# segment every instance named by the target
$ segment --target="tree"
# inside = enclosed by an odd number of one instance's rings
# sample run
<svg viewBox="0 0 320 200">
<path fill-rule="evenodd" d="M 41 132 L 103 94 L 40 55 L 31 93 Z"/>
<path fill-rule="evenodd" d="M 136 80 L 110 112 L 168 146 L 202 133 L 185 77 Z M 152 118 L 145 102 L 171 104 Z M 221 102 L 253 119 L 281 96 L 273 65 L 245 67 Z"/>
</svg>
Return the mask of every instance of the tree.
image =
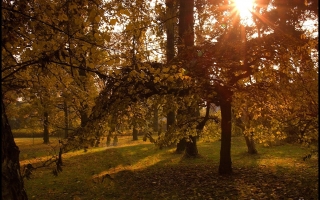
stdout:
<svg viewBox="0 0 320 200">
<path fill-rule="evenodd" d="M 19 154 L 20 152 L 14 141 L 10 126 L 6 115 L 3 100 L 2 101 L 2 125 L 1 129 L 2 141 L 2 199 L 19 199 L 23 200 L 28 199 L 26 193 L 24 189 L 24 183 L 22 177 L 20 173 Z"/>
<path fill-rule="evenodd" d="M 257 38 L 249 37 L 250 31 L 243 32 L 239 23 L 239 19 L 236 18 L 227 30 L 226 34 L 221 35 L 216 47 L 219 47 L 220 52 L 213 57 L 221 59 L 217 59 L 217 63 L 220 62 L 220 67 L 224 66 L 224 69 L 222 68 L 216 70 L 221 72 L 215 84 L 218 94 L 221 108 L 222 122 L 222 137 L 219 172 L 222 173 L 230 173 L 231 171 L 230 147 L 231 131 L 231 102 L 235 90 L 242 87 L 239 83 L 249 79 L 255 79 L 255 85 L 265 81 L 267 74 L 273 71 L 272 65 L 277 65 L 279 56 L 285 55 L 287 50 L 292 48 L 292 42 L 295 41 L 294 46 L 296 47 L 305 45 L 307 42 L 301 39 L 301 31 L 293 28 L 298 23 L 297 19 L 301 13 L 299 13 L 294 16 L 290 12 L 291 6 L 298 6 L 300 10 L 307 9 L 308 6 L 300 5 L 284 5 L 277 5 L 277 8 L 271 11 L 263 10 L 263 13 L 255 13 L 260 20 L 257 24 L 260 23 L 257 27 L 264 26 L 264 29 Z M 272 12 L 283 13 L 283 8 L 287 14 L 286 17 L 290 18 L 294 22 L 290 24 L 289 20 L 283 20 L 282 16 L 279 16 L 281 23 L 287 23 L 285 24 L 278 24 L 274 21 L 276 28 L 267 23 L 265 17 L 262 21 L 262 15 L 267 17 L 268 22 L 275 20 L 271 14 Z M 273 29 L 275 33 L 266 33 L 268 29 Z M 242 37 L 245 38 L 245 45 L 241 46 Z M 261 74 L 265 74 L 262 80 L 258 78 Z M 247 52 L 244 58 L 242 53 L 243 51 Z M 241 37 L 241 33 L 246 33 L 245 36 Z M 263 41 L 263 45 L 256 43 Z M 266 46 L 273 48 L 270 49 L 265 49 Z M 218 44 L 223 42 L 223 47 Z M 271 76 L 268 81 L 272 82 Z M 284 34 L 288 32 L 289 36 Z M 225 79 L 221 78 L 225 75 Z M 231 43 L 236 44 L 238 45 L 232 45 Z M 230 65 L 225 65 L 230 62 Z M 279 72 L 275 70 L 277 74 Z"/>
<path fill-rule="evenodd" d="M 299 57 L 301 52 L 295 52 L 293 48 L 305 46 L 309 42 L 301 37 L 302 30 L 296 29 L 298 22 L 298 18 L 291 15 L 305 16 L 301 10 L 308 10 L 309 5 L 295 13 L 291 13 L 290 9 L 284 10 L 289 14 L 284 16 L 289 20 L 280 20 L 287 24 L 279 24 L 271 14 L 275 12 L 280 13 L 284 7 L 279 6 L 267 11 L 261 4 L 261 9 L 255 14 L 260 18 L 251 25 L 242 26 L 240 18 L 233 10 L 234 6 L 227 1 L 223 3 L 211 4 L 210 11 L 217 21 L 209 38 L 215 41 L 198 40 L 203 42 L 180 51 L 177 58 L 178 62 L 171 66 L 163 65 L 158 66 L 152 63 L 142 62 L 138 63 L 139 68 L 124 67 L 111 77 L 105 89 L 101 94 L 105 100 L 101 98 L 98 99 L 91 119 L 99 119 L 118 106 L 125 108 L 131 104 L 135 104 L 143 99 L 149 98 L 155 95 L 176 95 L 184 105 L 188 105 L 187 97 L 198 98 L 202 101 L 216 104 L 221 110 L 221 145 L 219 173 L 224 174 L 232 173 L 231 151 L 232 107 L 235 92 L 245 89 L 247 84 L 260 85 L 266 82 L 277 84 L 276 80 L 282 72 L 273 66 L 281 64 L 281 70 L 290 64 L 290 59 L 282 60 L 283 56 L 287 55 Z M 165 140 L 170 141 L 176 136 L 168 135 Z M 191 41 L 193 37 L 187 37 L 184 42 Z M 101 110 L 106 110 L 106 113 L 97 113 Z M 267 21 L 260 19 L 267 19 L 273 23 L 272 25 Z M 304 58 L 311 61 L 308 55 Z M 254 36 L 259 31 L 258 37 Z M 183 20 L 180 20 L 182 28 Z M 188 13 L 193 12 L 191 8 Z M 302 5 L 292 5 L 301 7 Z M 293 23 L 288 19 L 293 19 Z M 121 99 L 121 103 L 116 99 Z"/>
<path fill-rule="evenodd" d="M 166 22 L 166 34 L 167 38 L 166 45 L 166 63 L 168 64 L 172 62 L 175 56 L 175 44 L 174 46 L 175 40 L 175 17 L 176 13 L 177 1 L 173 0 L 166 0 L 166 10 L 165 17 L 167 18 L 165 24 Z M 169 111 L 167 115 L 167 132 L 170 132 L 173 127 L 175 123 L 176 117 L 176 111 L 175 107 L 171 104 L 172 105 L 168 105 L 169 109 Z M 177 149 L 178 151 L 178 146 Z"/>
</svg>

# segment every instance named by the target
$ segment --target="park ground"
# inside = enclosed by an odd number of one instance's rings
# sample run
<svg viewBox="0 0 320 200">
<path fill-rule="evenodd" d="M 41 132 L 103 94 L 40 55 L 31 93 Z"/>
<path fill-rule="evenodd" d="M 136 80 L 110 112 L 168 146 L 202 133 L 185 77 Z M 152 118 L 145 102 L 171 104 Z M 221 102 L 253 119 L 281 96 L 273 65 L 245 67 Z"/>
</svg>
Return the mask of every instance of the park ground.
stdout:
<svg viewBox="0 0 320 200">
<path fill-rule="evenodd" d="M 155 200 L 183 200 L 238 199 L 253 200 L 270 199 L 305 200 L 318 199 L 318 155 L 313 155 L 307 159 L 302 158 L 310 153 L 310 148 L 289 144 L 267 147 L 257 145 L 258 154 L 250 155 L 246 153 L 246 146 L 243 137 L 232 137 L 232 155 L 233 175 L 224 176 L 218 175 L 220 141 L 206 141 L 199 139 L 198 148 L 200 154 L 199 158 L 184 158 L 182 154 L 174 154 L 174 148 L 160 149 L 153 144 L 140 140 L 132 142 L 132 137 L 120 137 L 117 146 L 106 147 L 104 139 L 99 147 L 90 148 L 86 151 L 80 150 L 63 154 L 63 162 L 62 171 L 55 177 L 52 172 L 54 165 L 34 170 L 30 180 L 25 179 L 24 183 L 29 199 L 50 200 L 123 200 Z M 58 138 L 52 138 L 49 145 L 42 144 L 42 138 L 16 138 L 15 140 L 20 149 L 20 161 L 22 172 L 25 165 L 29 163 L 35 167 L 40 166 L 53 154 L 58 153 L 59 146 Z"/>
</svg>

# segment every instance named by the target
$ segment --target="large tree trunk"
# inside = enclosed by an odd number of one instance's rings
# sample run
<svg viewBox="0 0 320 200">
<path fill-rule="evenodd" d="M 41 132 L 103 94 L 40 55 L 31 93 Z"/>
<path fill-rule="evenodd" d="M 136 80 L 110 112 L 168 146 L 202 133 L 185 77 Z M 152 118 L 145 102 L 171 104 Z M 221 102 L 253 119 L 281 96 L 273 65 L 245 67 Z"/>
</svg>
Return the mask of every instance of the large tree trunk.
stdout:
<svg viewBox="0 0 320 200">
<path fill-rule="evenodd" d="M 180 6 L 179 11 L 179 25 L 178 29 L 179 35 L 179 39 L 178 44 L 179 42 L 178 52 L 180 55 L 183 51 L 185 45 L 185 47 L 189 47 L 194 46 L 194 32 L 193 28 L 194 24 L 194 15 L 193 17 L 194 11 L 193 13 L 194 5 L 194 0 L 180 0 L 179 3 Z M 181 153 L 185 151 L 188 147 L 188 151 L 192 154 L 190 154 L 186 152 L 187 155 L 191 155 L 195 153 L 198 154 L 197 148 L 196 146 L 196 142 L 194 143 L 188 141 L 188 143 L 185 138 L 181 139 L 177 145 L 176 151 L 177 153 Z M 190 136 L 191 141 L 193 141 L 193 136 Z"/>
<path fill-rule="evenodd" d="M 168 65 L 172 59 L 173 59 L 175 55 L 174 42 L 174 29 L 175 25 L 173 16 L 175 16 L 174 1 L 175 0 L 166 0 L 166 16 L 168 20 L 166 22 L 166 32 L 167 36 L 166 49 L 166 60 Z M 175 111 L 174 110 L 167 113 L 167 133 L 170 129 L 170 125 L 171 126 L 174 124 L 176 116 L 175 113 Z"/>
<path fill-rule="evenodd" d="M 174 6 L 174 0 L 166 0 L 166 18 L 168 19 L 166 22 L 166 32 L 167 36 L 166 51 L 166 55 L 167 63 L 171 63 L 169 62 L 174 58 L 175 54 L 174 43 L 174 29 L 175 25 L 174 18 L 176 10 Z"/>
<path fill-rule="evenodd" d="M 43 136 L 43 140 L 44 142 L 42 143 L 47 144 L 49 144 L 49 115 L 47 111 L 44 112 L 44 116 L 43 129 L 44 127 Z"/>
<path fill-rule="evenodd" d="M 24 184 L 23 179 L 21 176 L 19 158 L 19 154 L 20 152 L 18 147 L 16 146 L 7 117 L 5 111 L 4 105 L 2 99 L 2 125 L 1 129 L 2 141 L 2 181 L 1 186 L 2 184 L 2 200 L 27 200 L 28 198 L 26 193 L 24 189 Z"/>
<path fill-rule="evenodd" d="M 221 98 L 221 102 L 220 106 L 221 110 L 221 142 L 220 157 L 219 174 L 231 174 L 232 172 L 231 151 L 231 135 L 232 125 L 231 121 L 232 117 L 231 103 L 231 99 L 225 97 L 226 99 Z"/>
<path fill-rule="evenodd" d="M 186 147 L 186 140 L 184 137 L 182 140 L 181 138 L 177 144 L 176 150 L 176 154 L 177 153 L 181 154 L 182 153 L 185 151 Z"/>
<path fill-rule="evenodd" d="M 179 45 L 178 52 L 179 54 L 183 52 L 185 48 L 185 47 L 189 47 L 194 46 L 194 28 L 193 30 L 194 22 L 194 15 L 193 17 L 194 11 L 193 13 L 194 5 L 194 0 L 180 0 L 179 19 Z"/>
</svg>

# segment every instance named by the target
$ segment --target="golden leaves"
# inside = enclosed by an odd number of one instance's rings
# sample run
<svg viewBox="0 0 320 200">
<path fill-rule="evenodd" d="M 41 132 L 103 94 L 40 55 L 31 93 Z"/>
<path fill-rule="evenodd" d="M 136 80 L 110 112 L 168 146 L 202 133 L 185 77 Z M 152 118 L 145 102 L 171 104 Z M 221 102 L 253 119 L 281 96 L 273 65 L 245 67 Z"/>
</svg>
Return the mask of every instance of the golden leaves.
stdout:
<svg viewBox="0 0 320 200">
<path fill-rule="evenodd" d="M 129 11 L 125 9 L 120 9 L 122 10 L 119 10 L 117 14 L 118 16 L 123 15 L 125 15 L 130 16 L 130 12 Z"/>
<path fill-rule="evenodd" d="M 117 23 L 117 19 L 111 19 L 109 23 L 111 24 L 109 25 L 115 25 Z"/>
<path fill-rule="evenodd" d="M 94 38 L 98 40 L 99 38 L 100 40 L 100 37 L 98 33 L 94 33 Z"/>
<path fill-rule="evenodd" d="M 66 14 L 63 13 L 59 15 L 58 18 L 59 21 L 68 21 L 68 18 Z"/>
<path fill-rule="evenodd" d="M 101 21 L 101 17 L 99 15 L 94 18 L 95 20 L 95 22 L 99 23 Z"/>
</svg>

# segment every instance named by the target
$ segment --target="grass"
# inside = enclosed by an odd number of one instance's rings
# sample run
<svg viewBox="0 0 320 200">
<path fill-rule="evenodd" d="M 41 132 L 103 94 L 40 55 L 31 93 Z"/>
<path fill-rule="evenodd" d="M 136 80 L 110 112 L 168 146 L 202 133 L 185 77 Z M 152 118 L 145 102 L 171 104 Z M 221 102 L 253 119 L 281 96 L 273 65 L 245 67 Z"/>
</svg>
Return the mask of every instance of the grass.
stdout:
<svg viewBox="0 0 320 200">
<path fill-rule="evenodd" d="M 21 138 L 27 138 L 42 137 L 43 135 L 43 130 L 39 129 L 32 129 L 26 128 L 22 128 L 20 129 L 12 129 L 13 136 L 16 138 L 20 137 Z"/>
<path fill-rule="evenodd" d="M 246 146 L 243 137 L 232 137 L 232 158 L 234 174 L 230 176 L 219 176 L 217 172 L 219 164 L 220 141 L 204 142 L 200 140 L 198 144 L 198 150 L 201 155 L 199 158 L 187 159 L 178 154 L 174 153 L 174 148 L 160 150 L 149 142 L 137 141 L 132 141 L 132 137 L 120 137 L 117 147 L 106 147 L 104 139 L 100 147 L 92 148 L 86 152 L 82 150 L 63 154 L 63 170 L 56 178 L 52 173 L 53 166 L 35 170 L 30 180 L 25 180 L 25 186 L 29 199 L 57 199 L 64 200 L 75 199 L 79 200 L 130 199 L 300 199 L 318 199 L 318 157 L 312 157 L 304 162 L 302 158 L 309 150 L 299 146 L 287 144 L 282 146 L 268 147 L 257 146 L 259 154 L 249 156 L 246 152 Z M 46 158 L 34 158 L 38 156 L 49 156 L 50 151 L 58 147 L 58 142 L 53 139 L 51 145 L 42 145 L 42 139 L 33 139 L 17 138 L 16 142 L 21 150 L 20 158 L 22 167 L 29 162 L 36 166 L 40 165 Z"/>
</svg>

